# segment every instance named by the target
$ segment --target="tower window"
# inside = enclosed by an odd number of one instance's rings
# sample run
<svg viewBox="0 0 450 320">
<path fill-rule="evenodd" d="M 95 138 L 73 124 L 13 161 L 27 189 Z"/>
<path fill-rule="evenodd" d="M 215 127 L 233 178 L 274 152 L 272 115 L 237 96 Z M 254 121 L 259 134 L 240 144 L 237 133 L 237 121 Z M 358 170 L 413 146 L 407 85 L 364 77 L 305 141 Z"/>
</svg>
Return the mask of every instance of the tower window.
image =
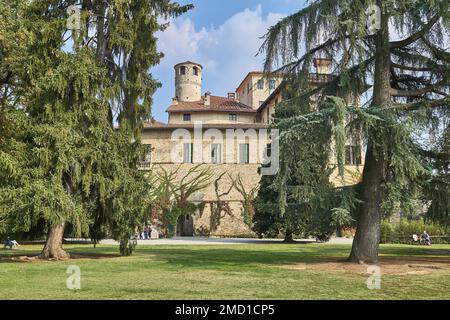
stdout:
<svg viewBox="0 0 450 320">
<path fill-rule="evenodd" d="M 182 75 L 186 75 L 186 67 L 185 66 L 181 66 L 180 69 L 180 74 Z"/>
<path fill-rule="evenodd" d="M 232 121 L 237 121 L 237 114 L 231 113 L 229 115 L 229 120 Z"/>
<path fill-rule="evenodd" d="M 191 121 L 191 114 L 183 114 L 183 121 Z"/>
<path fill-rule="evenodd" d="M 199 68 L 195 67 L 193 69 L 193 75 L 198 76 L 198 69 Z"/>
</svg>

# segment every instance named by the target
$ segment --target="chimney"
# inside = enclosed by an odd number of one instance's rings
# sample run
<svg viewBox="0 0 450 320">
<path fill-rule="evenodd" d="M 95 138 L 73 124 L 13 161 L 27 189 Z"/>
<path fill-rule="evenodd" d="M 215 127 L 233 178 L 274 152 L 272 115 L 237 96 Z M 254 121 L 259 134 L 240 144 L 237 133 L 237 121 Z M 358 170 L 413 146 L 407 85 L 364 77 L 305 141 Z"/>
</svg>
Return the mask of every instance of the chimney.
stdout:
<svg viewBox="0 0 450 320">
<path fill-rule="evenodd" d="M 316 73 L 319 74 L 330 74 L 331 72 L 331 66 L 332 60 L 328 58 L 315 58 L 314 61 L 314 65 L 316 69 Z"/>
<path fill-rule="evenodd" d="M 177 105 L 178 103 L 178 99 L 179 98 L 175 97 L 173 98 L 172 99 L 172 105 Z"/>
<path fill-rule="evenodd" d="M 211 94 L 209 91 L 205 93 L 204 100 L 204 105 L 206 106 L 210 106 L 210 100 Z"/>
<path fill-rule="evenodd" d="M 229 92 L 227 95 L 228 99 L 236 100 L 236 94 L 233 92 Z"/>
</svg>

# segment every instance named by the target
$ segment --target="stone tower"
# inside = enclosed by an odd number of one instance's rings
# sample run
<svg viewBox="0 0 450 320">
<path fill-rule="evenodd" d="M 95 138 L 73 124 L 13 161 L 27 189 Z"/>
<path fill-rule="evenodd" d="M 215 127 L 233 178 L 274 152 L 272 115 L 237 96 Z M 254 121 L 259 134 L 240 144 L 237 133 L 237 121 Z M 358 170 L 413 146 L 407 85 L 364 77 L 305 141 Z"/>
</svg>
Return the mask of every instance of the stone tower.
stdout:
<svg viewBox="0 0 450 320">
<path fill-rule="evenodd" d="M 200 101 L 202 97 L 202 69 L 203 69 L 201 65 L 193 62 L 188 61 L 175 65 L 175 86 L 176 90 L 175 95 L 177 100 L 181 102 L 185 102 Z"/>
</svg>

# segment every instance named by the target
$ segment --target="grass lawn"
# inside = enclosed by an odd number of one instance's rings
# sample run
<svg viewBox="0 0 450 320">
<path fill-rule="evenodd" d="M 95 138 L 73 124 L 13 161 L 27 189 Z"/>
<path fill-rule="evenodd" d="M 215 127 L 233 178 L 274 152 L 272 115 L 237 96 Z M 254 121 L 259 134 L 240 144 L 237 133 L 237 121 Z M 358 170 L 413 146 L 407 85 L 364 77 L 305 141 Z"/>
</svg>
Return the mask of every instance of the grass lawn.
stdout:
<svg viewBox="0 0 450 320">
<path fill-rule="evenodd" d="M 366 283 L 368 277 L 363 266 L 352 266 L 347 270 L 344 261 L 350 250 L 350 245 L 306 244 L 254 244 L 248 245 L 164 246 L 139 246 L 131 257 L 117 257 L 118 246 L 100 246 L 95 249 L 91 246 L 83 245 L 64 246 L 69 252 L 92 257 L 66 261 L 31 261 L 11 260 L 12 255 L 28 255 L 40 252 L 41 246 L 23 246 L 18 250 L 0 250 L 0 297 L 14 299 L 450 299 L 450 269 L 448 261 L 450 257 L 450 245 L 434 245 L 430 247 L 399 245 L 381 245 L 382 262 L 387 261 L 386 268 L 390 272 L 384 273 L 381 263 L 382 279 L 380 290 L 368 290 Z M 70 264 L 81 267 L 81 290 L 75 291 L 66 289 L 66 269 Z M 423 265 L 416 271 L 408 272 L 408 265 L 412 267 L 419 262 Z M 400 272 L 395 272 L 396 265 L 395 260 Z"/>
</svg>

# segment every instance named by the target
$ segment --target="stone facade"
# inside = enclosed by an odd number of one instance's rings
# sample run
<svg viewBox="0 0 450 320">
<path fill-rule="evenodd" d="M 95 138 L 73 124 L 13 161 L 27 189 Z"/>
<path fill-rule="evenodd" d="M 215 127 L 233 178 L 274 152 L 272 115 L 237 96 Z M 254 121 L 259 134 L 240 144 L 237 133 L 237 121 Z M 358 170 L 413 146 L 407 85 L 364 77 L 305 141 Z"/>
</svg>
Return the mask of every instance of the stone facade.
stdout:
<svg viewBox="0 0 450 320">
<path fill-rule="evenodd" d="M 151 165 L 146 169 L 158 171 L 162 168 L 169 172 L 177 172 L 177 179 L 184 177 L 193 166 L 200 164 L 211 169 L 213 176 L 208 187 L 196 194 L 195 201 L 203 203 L 203 208 L 192 217 L 194 235 L 231 236 L 254 235 L 248 225 L 244 223 L 242 196 L 236 187 L 231 187 L 234 181 L 240 180 L 246 194 L 258 188 L 261 177 L 258 171 L 262 161 L 256 155 L 263 152 L 262 146 L 266 144 L 266 140 L 259 146 L 258 141 L 244 136 L 241 141 L 239 136 L 232 140 L 225 139 L 221 142 L 223 155 L 220 163 L 212 163 L 210 148 L 213 141 L 208 138 L 207 129 L 202 130 L 203 138 L 195 141 L 193 129 L 186 129 L 191 133 L 192 139 L 183 141 L 175 139 L 174 128 L 145 128 L 142 134 L 142 143 L 151 146 Z M 202 158 L 194 156 L 193 163 L 183 163 L 182 148 L 178 148 L 185 143 L 193 143 L 193 152 L 198 155 L 203 154 Z M 239 143 L 247 143 L 253 156 L 248 159 L 250 163 L 239 163 Z M 219 216 L 215 213 L 219 210 L 211 210 L 220 200 L 224 207 Z M 219 130 L 225 138 L 227 129 Z M 216 186 L 215 181 L 221 177 Z M 260 128 L 249 128 L 254 131 Z"/>
<path fill-rule="evenodd" d="M 236 93 L 238 97 L 240 102 L 247 105 L 252 107 L 254 110 L 258 109 L 261 105 L 282 82 L 283 80 L 282 76 L 273 75 L 270 77 L 266 77 L 263 72 L 259 72 L 253 71 L 248 74 L 241 83 L 236 90 Z"/>
<path fill-rule="evenodd" d="M 194 114 L 192 114 L 191 120 L 187 121 L 183 120 L 184 113 L 176 113 L 170 114 L 170 118 L 169 123 L 174 124 L 184 124 L 188 123 L 201 122 L 204 124 L 229 124 L 230 122 L 229 117 L 229 113 L 223 112 L 197 112 Z M 236 119 L 233 123 L 240 124 L 246 124 L 255 122 L 255 113 L 240 113 L 236 115 Z"/>
<path fill-rule="evenodd" d="M 243 80 L 234 93 L 228 93 L 227 97 L 212 96 L 208 91 L 202 96 L 201 90 L 203 69 L 199 64 L 188 61 L 175 65 L 175 96 L 168 110 L 169 120 L 167 124 L 154 121 L 145 124 L 142 135 L 142 143 L 147 146 L 147 154 L 141 168 L 147 170 L 159 170 L 163 168 L 168 172 L 177 170 L 177 179 L 182 179 L 193 166 L 200 164 L 211 169 L 213 176 L 209 186 L 196 194 L 192 202 L 198 204 L 199 209 L 193 216 L 187 215 L 179 221 L 178 229 L 181 235 L 236 236 L 255 235 L 247 224 L 244 214 L 242 188 L 245 193 L 257 192 L 261 178 L 259 170 L 265 158 L 265 152 L 270 140 L 266 130 L 271 122 L 276 106 L 283 98 L 283 80 L 281 76 L 265 77 L 262 72 L 250 72 Z M 359 180 L 363 169 L 355 159 L 363 163 L 364 153 L 356 155 L 355 143 L 349 142 L 349 162 L 346 168 L 344 177 L 339 176 L 336 169 L 331 178 L 332 182 L 337 186 L 356 184 Z M 327 81 L 331 74 L 310 74 L 311 82 Z M 327 72 L 328 61 L 324 59 L 316 63 L 318 72 Z M 330 166 L 337 162 L 334 156 L 330 160 Z M 240 192 L 236 186 L 238 180 L 240 188 Z M 217 210 L 218 204 L 222 210 Z"/>
<path fill-rule="evenodd" d="M 176 96 L 179 101 L 197 101 L 201 99 L 202 81 L 202 74 L 203 70 L 202 65 L 188 61 L 183 63 L 178 64 L 174 67 L 175 71 L 175 80 Z"/>
</svg>

